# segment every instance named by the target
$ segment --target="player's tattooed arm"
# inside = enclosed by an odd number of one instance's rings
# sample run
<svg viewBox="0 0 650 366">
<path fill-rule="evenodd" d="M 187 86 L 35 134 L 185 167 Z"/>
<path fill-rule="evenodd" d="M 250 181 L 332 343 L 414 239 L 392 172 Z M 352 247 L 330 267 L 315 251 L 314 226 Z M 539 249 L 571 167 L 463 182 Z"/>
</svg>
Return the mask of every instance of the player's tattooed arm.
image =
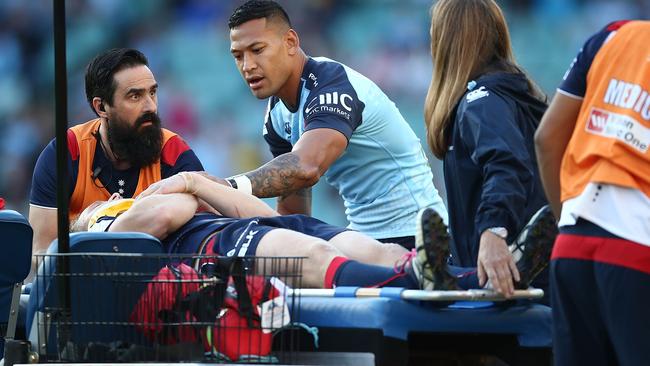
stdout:
<svg viewBox="0 0 650 366">
<path fill-rule="evenodd" d="M 347 146 L 347 138 L 340 132 L 334 129 L 320 128 L 305 132 L 294 146 L 292 151 L 279 156 L 257 169 L 245 174 L 251 181 L 253 194 L 258 197 L 286 197 L 282 200 L 293 201 L 296 191 L 307 188 L 316 184 L 320 178 L 341 155 Z M 295 201 L 304 207 L 310 200 L 300 199 Z"/>
<path fill-rule="evenodd" d="M 277 198 L 277 204 L 276 209 L 281 215 L 298 214 L 302 214 L 311 216 L 312 190 L 311 187 L 300 189 L 288 195 L 282 196 Z"/>
<path fill-rule="evenodd" d="M 314 168 L 310 168 L 301 163 L 299 156 L 293 152 L 290 152 L 279 156 L 257 169 L 245 174 L 250 179 L 252 186 L 252 194 L 258 197 L 281 197 L 288 196 L 294 193 L 298 190 L 309 187 L 318 181 L 318 174 L 314 182 Z"/>
</svg>

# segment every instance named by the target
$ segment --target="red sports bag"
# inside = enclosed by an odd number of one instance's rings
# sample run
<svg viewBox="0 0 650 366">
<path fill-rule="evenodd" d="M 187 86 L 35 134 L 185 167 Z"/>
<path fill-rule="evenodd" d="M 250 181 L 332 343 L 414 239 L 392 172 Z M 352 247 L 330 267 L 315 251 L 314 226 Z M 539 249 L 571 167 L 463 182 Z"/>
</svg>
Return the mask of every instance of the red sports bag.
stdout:
<svg viewBox="0 0 650 366">
<path fill-rule="evenodd" d="M 284 284 L 276 278 L 243 275 L 243 265 L 241 260 L 235 260 L 228 271 L 228 283 L 215 277 L 205 277 L 200 275 L 192 268 L 185 264 L 165 267 L 152 279 L 131 314 L 130 319 L 149 341 L 163 345 L 191 342 L 202 342 L 206 354 L 232 361 L 255 358 L 262 358 L 269 355 L 271 351 L 273 331 L 289 323 L 289 314 L 284 297 Z M 223 270 L 220 275 L 224 278 Z"/>
</svg>

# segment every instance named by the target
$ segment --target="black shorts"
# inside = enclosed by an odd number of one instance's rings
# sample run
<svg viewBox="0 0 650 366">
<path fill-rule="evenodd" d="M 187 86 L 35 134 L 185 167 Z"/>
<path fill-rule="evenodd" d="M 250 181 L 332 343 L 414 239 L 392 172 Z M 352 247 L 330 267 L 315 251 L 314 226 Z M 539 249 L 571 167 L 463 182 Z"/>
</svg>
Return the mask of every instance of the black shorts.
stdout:
<svg viewBox="0 0 650 366">
<path fill-rule="evenodd" d="M 330 225 L 312 217 L 303 215 L 285 215 L 274 217 L 259 217 L 244 219 L 240 219 L 226 226 L 217 233 L 212 245 L 212 253 L 227 256 L 254 256 L 260 241 L 264 235 L 273 230 L 279 228 L 291 230 L 298 232 L 327 241 L 340 233 L 349 230 L 345 228 Z"/>
</svg>

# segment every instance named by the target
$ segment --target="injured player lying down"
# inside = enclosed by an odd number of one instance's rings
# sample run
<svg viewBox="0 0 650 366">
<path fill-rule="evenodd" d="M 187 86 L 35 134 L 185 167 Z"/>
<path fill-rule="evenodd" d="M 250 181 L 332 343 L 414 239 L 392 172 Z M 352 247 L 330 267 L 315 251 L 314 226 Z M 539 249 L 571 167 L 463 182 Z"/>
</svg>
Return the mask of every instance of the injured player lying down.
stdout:
<svg viewBox="0 0 650 366">
<path fill-rule="evenodd" d="M 392 287 L 431 289 L 456 289 L 456 277 L 449 274 L 445 260 L 435 260 L 436 256 L 448 254 L 448 237 L 441 219 L 435 220 L 439 225 L 421 229 L 435 245 L 428 245 L 426 260 L 418 259 L 414 251 L 409 251 L 396 244 L 384 244 L 356 231 L 330 225 L 309 216 L 299 215 L 282 216 L 256 197 L 214 182 L 199 173 L 183 172 L 154 184 L 136 199 L 123 199 L 116 194 L 108 201 L 100 201 L 89 206 L 72 225 L 71 231 L 145 232 L 159 238 L 168 253 L 272 257 L 306 257 L 302 267 L 303 286 L 317 288 L 332 288 L 337 286 Z M 464 279 L 457 283 L 463 288 L 478 288 L 474 269 L 468 269 L 457 276 Z"/>
</svg>

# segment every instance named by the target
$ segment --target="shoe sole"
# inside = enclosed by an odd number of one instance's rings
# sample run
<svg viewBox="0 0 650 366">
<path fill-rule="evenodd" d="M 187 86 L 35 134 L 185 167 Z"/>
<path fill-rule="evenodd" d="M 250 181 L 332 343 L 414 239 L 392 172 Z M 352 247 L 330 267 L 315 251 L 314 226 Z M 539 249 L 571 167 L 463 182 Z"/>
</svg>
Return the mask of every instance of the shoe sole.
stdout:
<svg viewBox="0 0 650 366">
<path fill-rule="evenodd" d="M 525 246 L 522 255 L 522 261 L 529 263 L 538 263 L 529 272 L 525 278 L 521 277 L 522 281 L 518 284 L 517 288 L 527 288 L 532 280 L 548 266 L 554 242 L 557 235 L 558 231 L 555 219 L 549 208 L 539 211 L 530 221 L 535 223 L 529 228 L 530 232 L 526 236 L 527 241 L 535 242 L 535 249 L 527 252 Z M 530 244 L 523 244 L 526 246 Z"/>
<path fill-rule="evenodd" d="M 447 290 L 456 288 L 456 279 L 446 271 L 447 262 L 447 258 L 449 254 L 449 235 L 445 224 L 441 217 L 432 208 L 427 208 L 419 211 L 417 216 L 416 227 L 416 240 L 417 256 L 422 268 L 421 276 L 427 280 L 432 281 L 434 290 Z M 434 237 L 442 242 L 434 243 Z M 430 258 L 429 253 L 434 253 L 433 258 Z"/>
</svg>

